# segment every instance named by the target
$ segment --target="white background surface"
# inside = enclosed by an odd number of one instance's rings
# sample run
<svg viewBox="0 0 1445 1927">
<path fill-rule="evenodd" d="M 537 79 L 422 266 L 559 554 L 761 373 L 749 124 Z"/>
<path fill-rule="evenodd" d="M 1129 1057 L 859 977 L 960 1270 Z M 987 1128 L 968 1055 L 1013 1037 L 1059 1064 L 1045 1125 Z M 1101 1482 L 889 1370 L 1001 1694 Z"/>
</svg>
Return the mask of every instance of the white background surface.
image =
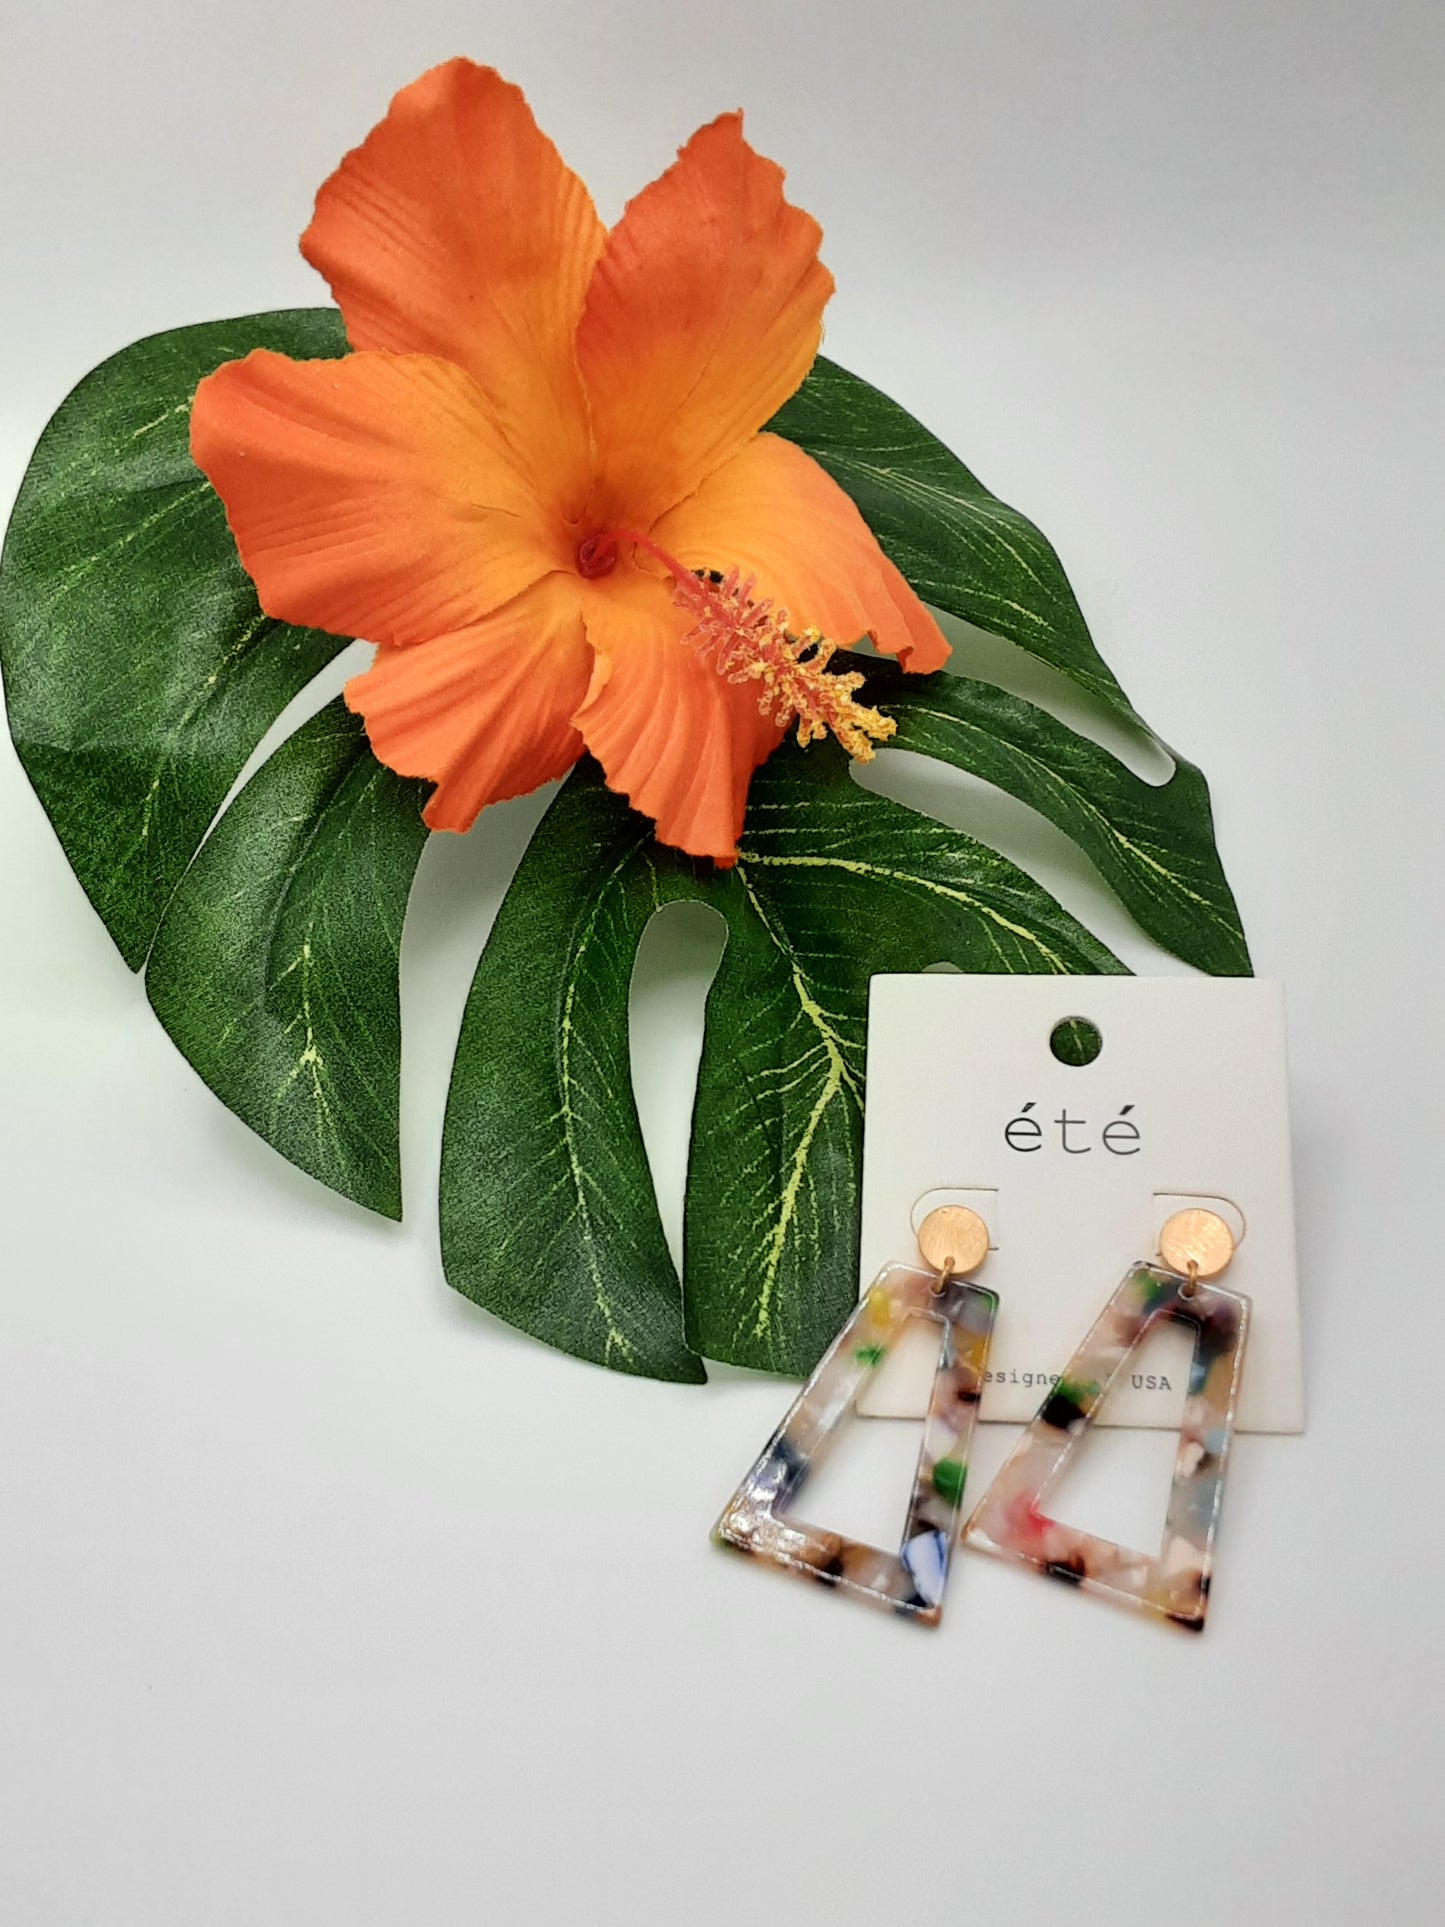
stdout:
<svg viewBox="0 0 1445 1927">
<path fill-rule="evenodd" d="M 0 495 L 68 386 L 121 343 L 162 326 L 324 297 L 294 250 L 315 186 L 409 77 L 458 50 L 517 78 L 610 219 L 700 121 L 734 104 L 828 231 L 831 352 L 909 404 L 1057 542 L 1101 646 L 1146 715 L 1210 773 L 1223 849 L 1262 971 L 1289 985 L 1311 1428 L 1302 1439 L 1246 1437 L 1236 1453 L 1209 1632 L 1191 1642 L 982 1559 L 964 1559 L 936 1638 L 728 1561 L 707 1546 L 708 1524 L 782 1408 L 779 1385 L 721 1372 L 704 1392 L 635 1383 L 553 1357 L 456 1299 L 439 1277 L 432 1204 L 447 1061 L 474 956 L 536 800 L 428 850 L 405 946 L 407 1226 L 382 1226 L 288 1169 L 219 1108 L 172 1050 L 72 880 L 6 743 L 0 769 L 0 1918 L 18 1927 L 395 1927 L 401 1923 L 1031 1921 L 1275 1923 L 1438 1920 L 1441 1696 L 1439 1049 L 1441 91 L 1445 22 L 1437 6 L 1333 0 L 1002 0 L 914 6 L 304 0 L 3 4 L 0 37 Z M 715 939 L 686 916 L 647 950 L 637 1070 L 664 1210 L 675 1229 L 696 1015 Z M 959 783 L 944 807 L 1024 848 L 1022 815 Z M 1076 909 L 1093 901 L 1082 868 L 1045 837 L 1041 872 Z M 1162 966 L 1106 916 L 1098 926 L 1140 968 Z M 1095 1503 L 1124 1507 L 1123 1461 Z"/>
</svg>

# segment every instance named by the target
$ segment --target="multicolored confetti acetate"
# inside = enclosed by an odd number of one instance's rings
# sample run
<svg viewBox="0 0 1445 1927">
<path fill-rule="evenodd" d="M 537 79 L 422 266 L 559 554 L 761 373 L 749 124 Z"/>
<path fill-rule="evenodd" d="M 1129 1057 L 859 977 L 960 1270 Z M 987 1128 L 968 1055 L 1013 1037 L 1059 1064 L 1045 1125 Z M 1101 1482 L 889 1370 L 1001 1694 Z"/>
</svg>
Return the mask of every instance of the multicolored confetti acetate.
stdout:
<svg viewBox="0 0 1445 1927">
<path fill-rule="evenodd" d="M 1241 1375 L 1251 1301 L 1158 1265 L 1140 1263 L 1127 1275 L 971 1516 L 963 1533 L 964 1545 L 1027 1563 L 1052 1576 L 1197 1630 L 1204 1626 L 1218 1520 Z M 1041 1501 L 1068 1463 L 1126 1359 L 1153 1325 L 1164 1317 L 1195 1326 L 1196 1341 L 1162 1545 L 1156 1557 L 1133 1551 L 1058 1522 L 1041 1511 Z"/>
<path fill-rule="evenodd" d="M 864 1296 L 714 1527 L 714 1540 L 926 1624 L 938 1624 L 965 1486 L 969 1448 L 998 1304 L 996 1294 L 965 1280 L 898 1265 L 887 1267 Z M 858 1396 L 893 1348 L 907 1322 L 927 1317 L 939 1327 L 939 1357 L 900 1548 L 892 1553 L 789 1516 L 808 1477 L 855 1412 Z"/>
</svg>

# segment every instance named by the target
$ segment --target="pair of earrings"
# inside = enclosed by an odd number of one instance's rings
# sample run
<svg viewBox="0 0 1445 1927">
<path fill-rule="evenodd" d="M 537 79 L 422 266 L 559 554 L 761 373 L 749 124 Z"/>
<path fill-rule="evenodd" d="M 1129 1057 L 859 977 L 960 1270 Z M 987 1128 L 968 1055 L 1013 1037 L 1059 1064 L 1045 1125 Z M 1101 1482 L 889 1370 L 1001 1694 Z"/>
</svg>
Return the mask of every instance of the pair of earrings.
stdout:
<svg viewBox="0 0 1445 1927">
<path fill-rule="evenodd" d="M 713 1529 L 715 1540 L 931 1625 L 939 1623 L 953 1545 L 958 1540 L 1199 1631 L 1203 1627 L 1249 1316 L 1249 1299 L 1211 1284 L 1233 1257 L 1234 1237 L 1222 1218 L 1201 1208 L 1177 1212 L 1162 1228 L 1158 1259 L 1132 1265 L 960 1533 L 969 1451 L 998 1305 L 998 1295 L 972 1279 L 989 1251 L 988 1229 L 978 1214 L 956 1205 L 931 1211 L 918 1232 L 925 1269 L 899 1264 L 886 1267 L 854 1310 Z M 1160 1553 L 1147 1556 L 1067 1526 L 1041 1511 L 1042 1496 L 1068 1463 L 1122 1366 L 1152 1327 L 1166 1318 L 1194 1327 L 1195 1347 Z M 896 1553 L 846 1538 L 792 1517 L 791 1506 L 910 1319 L 928 1318 L 939 1327 L 938 1359 L 904 1531 Z"/>
</svg>

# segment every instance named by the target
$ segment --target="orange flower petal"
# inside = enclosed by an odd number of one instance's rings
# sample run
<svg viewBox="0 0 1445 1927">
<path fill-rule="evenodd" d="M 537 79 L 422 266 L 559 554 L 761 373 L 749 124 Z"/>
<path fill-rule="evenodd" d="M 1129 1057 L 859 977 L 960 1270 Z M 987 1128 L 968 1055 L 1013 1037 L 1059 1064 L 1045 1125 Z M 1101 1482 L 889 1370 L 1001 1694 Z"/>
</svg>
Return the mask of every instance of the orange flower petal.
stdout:
<svg viewBox="0 0 1445 1927">
<path fill-rule="evenodd" d="M 597 660 L 587 700 L 575 719 L 588 748 L 601 764 L 609 785 L 656 822 L 659 841 L 730 865 L 735 859 L 751 773 L 780 742 L 782 733 L 759 713 L 757 691 L 729 684 L 682 639 L 695 618 L 674 605 L 666 582 L 623 561 L 612 575 L 584 586 L 584 621 Z"/>
<path fill-rule="evenodd" d="M 733 566 L 757 579 L 756 593 L 787 609 L 796 631 L 813 624 L 835 641 L 848 646 L 871 632 L 878 647 L 915 672 L 935 671 L 946 661 L 951 649 L 932 616 L 882 550 L 849 496 L 809 455 L 778 436 L 760 435 L 709 476 L 695 493 L 656 524 L 653 539 L 688 568 L 726 571 Z"/>
<path fill-rule="evenodd" d="M 196 392 L 191 425 L 191 452 L 221 496 L 244 564 L 269 615 L 391 645 L 414 643 L 467 626 L 530 586 L 566 553 L 533 490 L 512 462 L 481 392 L 462 370 L 428 357 L 359 354 L 335 361 L 299 363 L 262 350 L 207 376 Z"/>
<path fill-rule="evenodd" d="M 820 345 L 822 311 L 834 284 L 817 257 L 821 231 L 814 219 L 784 200 L 782 171 L 743 141 L 740 114 L 728 114 L 693 135 L 673 167 L 629 204 L 594 271 L 577 337 L 577 352 L 590 402 L 602 482 L 595 511 L 603 525 L 649 528 L 654 518 L 675 504 L 758 430 L 802 381 Z"/>
<path fill-rule="evenodd" d="M 587 286 L 606 234 L 586 190 L 538 128 L 522 93 L 491 69 L 458 58 L 432 70 L 396 95 L 385 118 L 321 188 L 301 252 L 330 282 L 354 348 L 430 354 L 463 367 L 485 392 L 518 462 L 550 499 L 580 515 L 587 488 L 589 447 L 586 412 L 574 355 L 574 338 Z"/>
<path fill-rule="evenodd" d="M 583 740 L 571 720 L 587 689 L 593 659 L 585 639 L 575 584 L 553 575 L 471 628 L 410 648 L 381 648 L 371 668 L 345 685 L 346 704 L 363 717 L 377 758 L 399 774 L 427 778 L 438 785 L 423 814 L 431 829 L 466 830 L 485 805 L 527 792 L 565 773 L 583 752 Z"/>
</svg>

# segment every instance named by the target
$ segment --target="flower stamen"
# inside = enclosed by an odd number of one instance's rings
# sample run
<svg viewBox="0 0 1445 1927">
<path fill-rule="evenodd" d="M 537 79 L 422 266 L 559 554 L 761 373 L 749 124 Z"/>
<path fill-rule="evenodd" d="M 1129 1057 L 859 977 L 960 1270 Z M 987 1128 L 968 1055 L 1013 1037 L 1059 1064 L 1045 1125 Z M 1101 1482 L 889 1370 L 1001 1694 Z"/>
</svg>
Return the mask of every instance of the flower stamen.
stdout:
<svg viewBox="0 0 1445 1927">
<path fill-rule="evenodd" d="M 802 748 L 832 733 L 850 757 L 863 763 L 873 760 L 877 746 L 896 734 L 896 722 L 854 698 L 865 679 L 861 672 L 829 673 L 829 664 L 839 645 L 813 625 L 796 632 L 790 627 L 788 611 L 767 598 L 755 599 L 755 577 L 742 578 L 739 569 L 701 574 L 687 569 L 648 538 L 631 530 L 618 530 L 592 539 L 579 550 L 579 565 L 585 574 L 602 574 L 615 565 L 617 543 L 627 540 L 659 561 L 673 578 L 675 604 L 696 618 L 683 640 L 731 684 L 758 683 L 760 712 L 781 728 L 796 724 L 796 738 Z"/>
<path fill-rule="evenodd" d="M 675 601 L 697 616 L 685 639 L 732 684 L 758 683 L 760 711 L 782 728 L 796 723 L 796 739 L 803 748 L 831 732 L 852 759 L 865 763 L 875 758 L 876 746 L 895 735 L 896 722 L 854 698 L 865 679 L 861 672 L 830 673 L 829 664 L 839 645 L 811 624 L 794 633 L 787 612 L 767 598 L 754 600 L 755 581 L 734 567 L 725 575 L 692 576 L 676 585 Z"/>
</svg>

